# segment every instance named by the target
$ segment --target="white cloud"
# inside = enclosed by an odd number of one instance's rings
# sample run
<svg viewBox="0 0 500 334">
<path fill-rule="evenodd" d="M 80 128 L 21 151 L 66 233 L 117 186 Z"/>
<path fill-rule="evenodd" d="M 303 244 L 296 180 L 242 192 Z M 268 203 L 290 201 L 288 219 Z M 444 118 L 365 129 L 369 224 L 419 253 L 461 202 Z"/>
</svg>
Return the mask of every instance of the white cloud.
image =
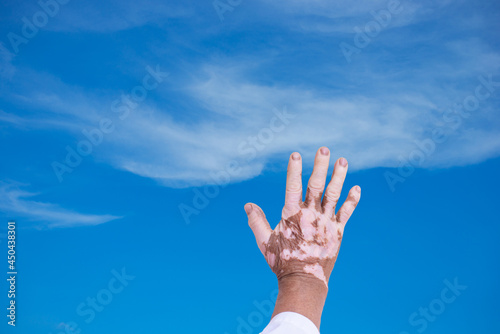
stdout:
<svg viewBox="0 0 500 334">
<path fill-rule="evenodd" d="M 37 201 L 34 198 L 40 194 L 21 189 L 27 186 L 16 182 L 15 182 L 0 182 L 0 209 L 11 216 L 11 218 L 22 219 L 37 223 L 36 227 L 61 228 L 67 227 L 99 225 L 114 220 L 122 217 L 110 215 L 100 215 L 84 214 L 62 208 L 55 204 Z"/>
</svg>

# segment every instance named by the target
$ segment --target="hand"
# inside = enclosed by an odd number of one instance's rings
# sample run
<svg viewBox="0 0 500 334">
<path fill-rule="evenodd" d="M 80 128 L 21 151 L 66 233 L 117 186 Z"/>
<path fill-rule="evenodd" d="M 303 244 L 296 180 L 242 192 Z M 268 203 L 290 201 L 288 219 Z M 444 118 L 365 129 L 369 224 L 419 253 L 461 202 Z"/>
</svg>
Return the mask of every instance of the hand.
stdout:
<svg viewBox="0 0 500 334">
<path fill-rule="evenodd" d="M 305 201 L 302 201 L 302 182 L 301 178 L 302 164 L 300 154 L 296 152 L 290 156 L 288 167 L 285 202 L 280 223 L 272 230 L 261 208 L 254 204 L 248 203 L 244 206 L 249 219 L 249 224 L 254 234 L 259 247 L 269 265 L 280 281 L 288 277 L 307 278 L 313 277 L 321 281 L 326 287 L 338 254 L 346 223 L 353 212 L 360 199 L 360 187 L 356 186 L 351 189 L 345 202 L 335 215 L 335 210 L 347 172 L 347 161 L 343 158 L 338 159 L 335 164 L 333 174 L 322 201 L 328 169 L 330 156 L 329 148 L 323 147 L 318 150 L 315 159 L 314 168 L 308 184 Z"/>
</svg>

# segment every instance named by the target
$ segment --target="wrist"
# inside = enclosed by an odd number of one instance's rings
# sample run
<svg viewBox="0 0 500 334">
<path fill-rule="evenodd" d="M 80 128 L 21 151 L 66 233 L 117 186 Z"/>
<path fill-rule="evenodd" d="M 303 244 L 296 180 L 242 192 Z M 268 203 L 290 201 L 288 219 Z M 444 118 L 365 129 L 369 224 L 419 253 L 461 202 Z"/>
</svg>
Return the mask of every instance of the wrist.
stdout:
<svg viewBox="0 0 500 334">
<path fill-rule="evenodd" d="M 289 275 L 282 277 L 278 280 L 279 292 L 273 316 L 283 312 L 293 312 L 301 314 L 311 320 L 319 330 L 322 312 L 327 296 L 328 288 L 323 281 L 309 274 L 298 274 L 296 275 Z"/>
<path fill-rule="evenodd" d="M 326 298 L 328 291 L 328 287 L 325 282 L 310 274 L 306 273 L 299 273 L 295 274 L 291 274 L 278 278 L 278 283 L 279 291 L 285 292 L 289 294 L 299 294 L 313 296 L 322 297 Z"/>
</svg>

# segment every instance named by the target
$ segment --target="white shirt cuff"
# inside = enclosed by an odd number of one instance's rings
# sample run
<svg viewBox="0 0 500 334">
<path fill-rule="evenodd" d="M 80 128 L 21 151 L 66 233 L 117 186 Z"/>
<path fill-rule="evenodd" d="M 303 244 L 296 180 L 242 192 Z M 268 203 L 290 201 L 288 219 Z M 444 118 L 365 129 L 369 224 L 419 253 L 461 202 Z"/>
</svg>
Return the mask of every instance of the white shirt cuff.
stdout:
<svg viewBox="0 0 500 334">
<path fill-rule="evenodd" d="M 319 334 L 319 331 L 315 325 L 311 320 L 304 316 L 300 314 L 293 312 L 282 312 L 275 316 L 261 334 Z"/>
</svg>

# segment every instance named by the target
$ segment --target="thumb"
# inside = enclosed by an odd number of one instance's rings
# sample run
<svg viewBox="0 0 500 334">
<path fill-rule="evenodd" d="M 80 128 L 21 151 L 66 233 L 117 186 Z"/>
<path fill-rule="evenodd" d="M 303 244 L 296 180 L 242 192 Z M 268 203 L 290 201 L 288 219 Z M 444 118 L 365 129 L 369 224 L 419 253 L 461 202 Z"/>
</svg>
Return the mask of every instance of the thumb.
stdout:
<svg viewBox="0 0 500 334">
<path fill-rule="evenodd" d="M 253 232 L 260 250 L 264 255 L 264 247 L 263 243 L 267 243 L 272 232 L 272 230 L 266 218 L 264 213 L 261 208 L 257 205 L 252 203 L 247 203 L 244 207 L 248 217 L 248 223 Z"/>
</svg>

